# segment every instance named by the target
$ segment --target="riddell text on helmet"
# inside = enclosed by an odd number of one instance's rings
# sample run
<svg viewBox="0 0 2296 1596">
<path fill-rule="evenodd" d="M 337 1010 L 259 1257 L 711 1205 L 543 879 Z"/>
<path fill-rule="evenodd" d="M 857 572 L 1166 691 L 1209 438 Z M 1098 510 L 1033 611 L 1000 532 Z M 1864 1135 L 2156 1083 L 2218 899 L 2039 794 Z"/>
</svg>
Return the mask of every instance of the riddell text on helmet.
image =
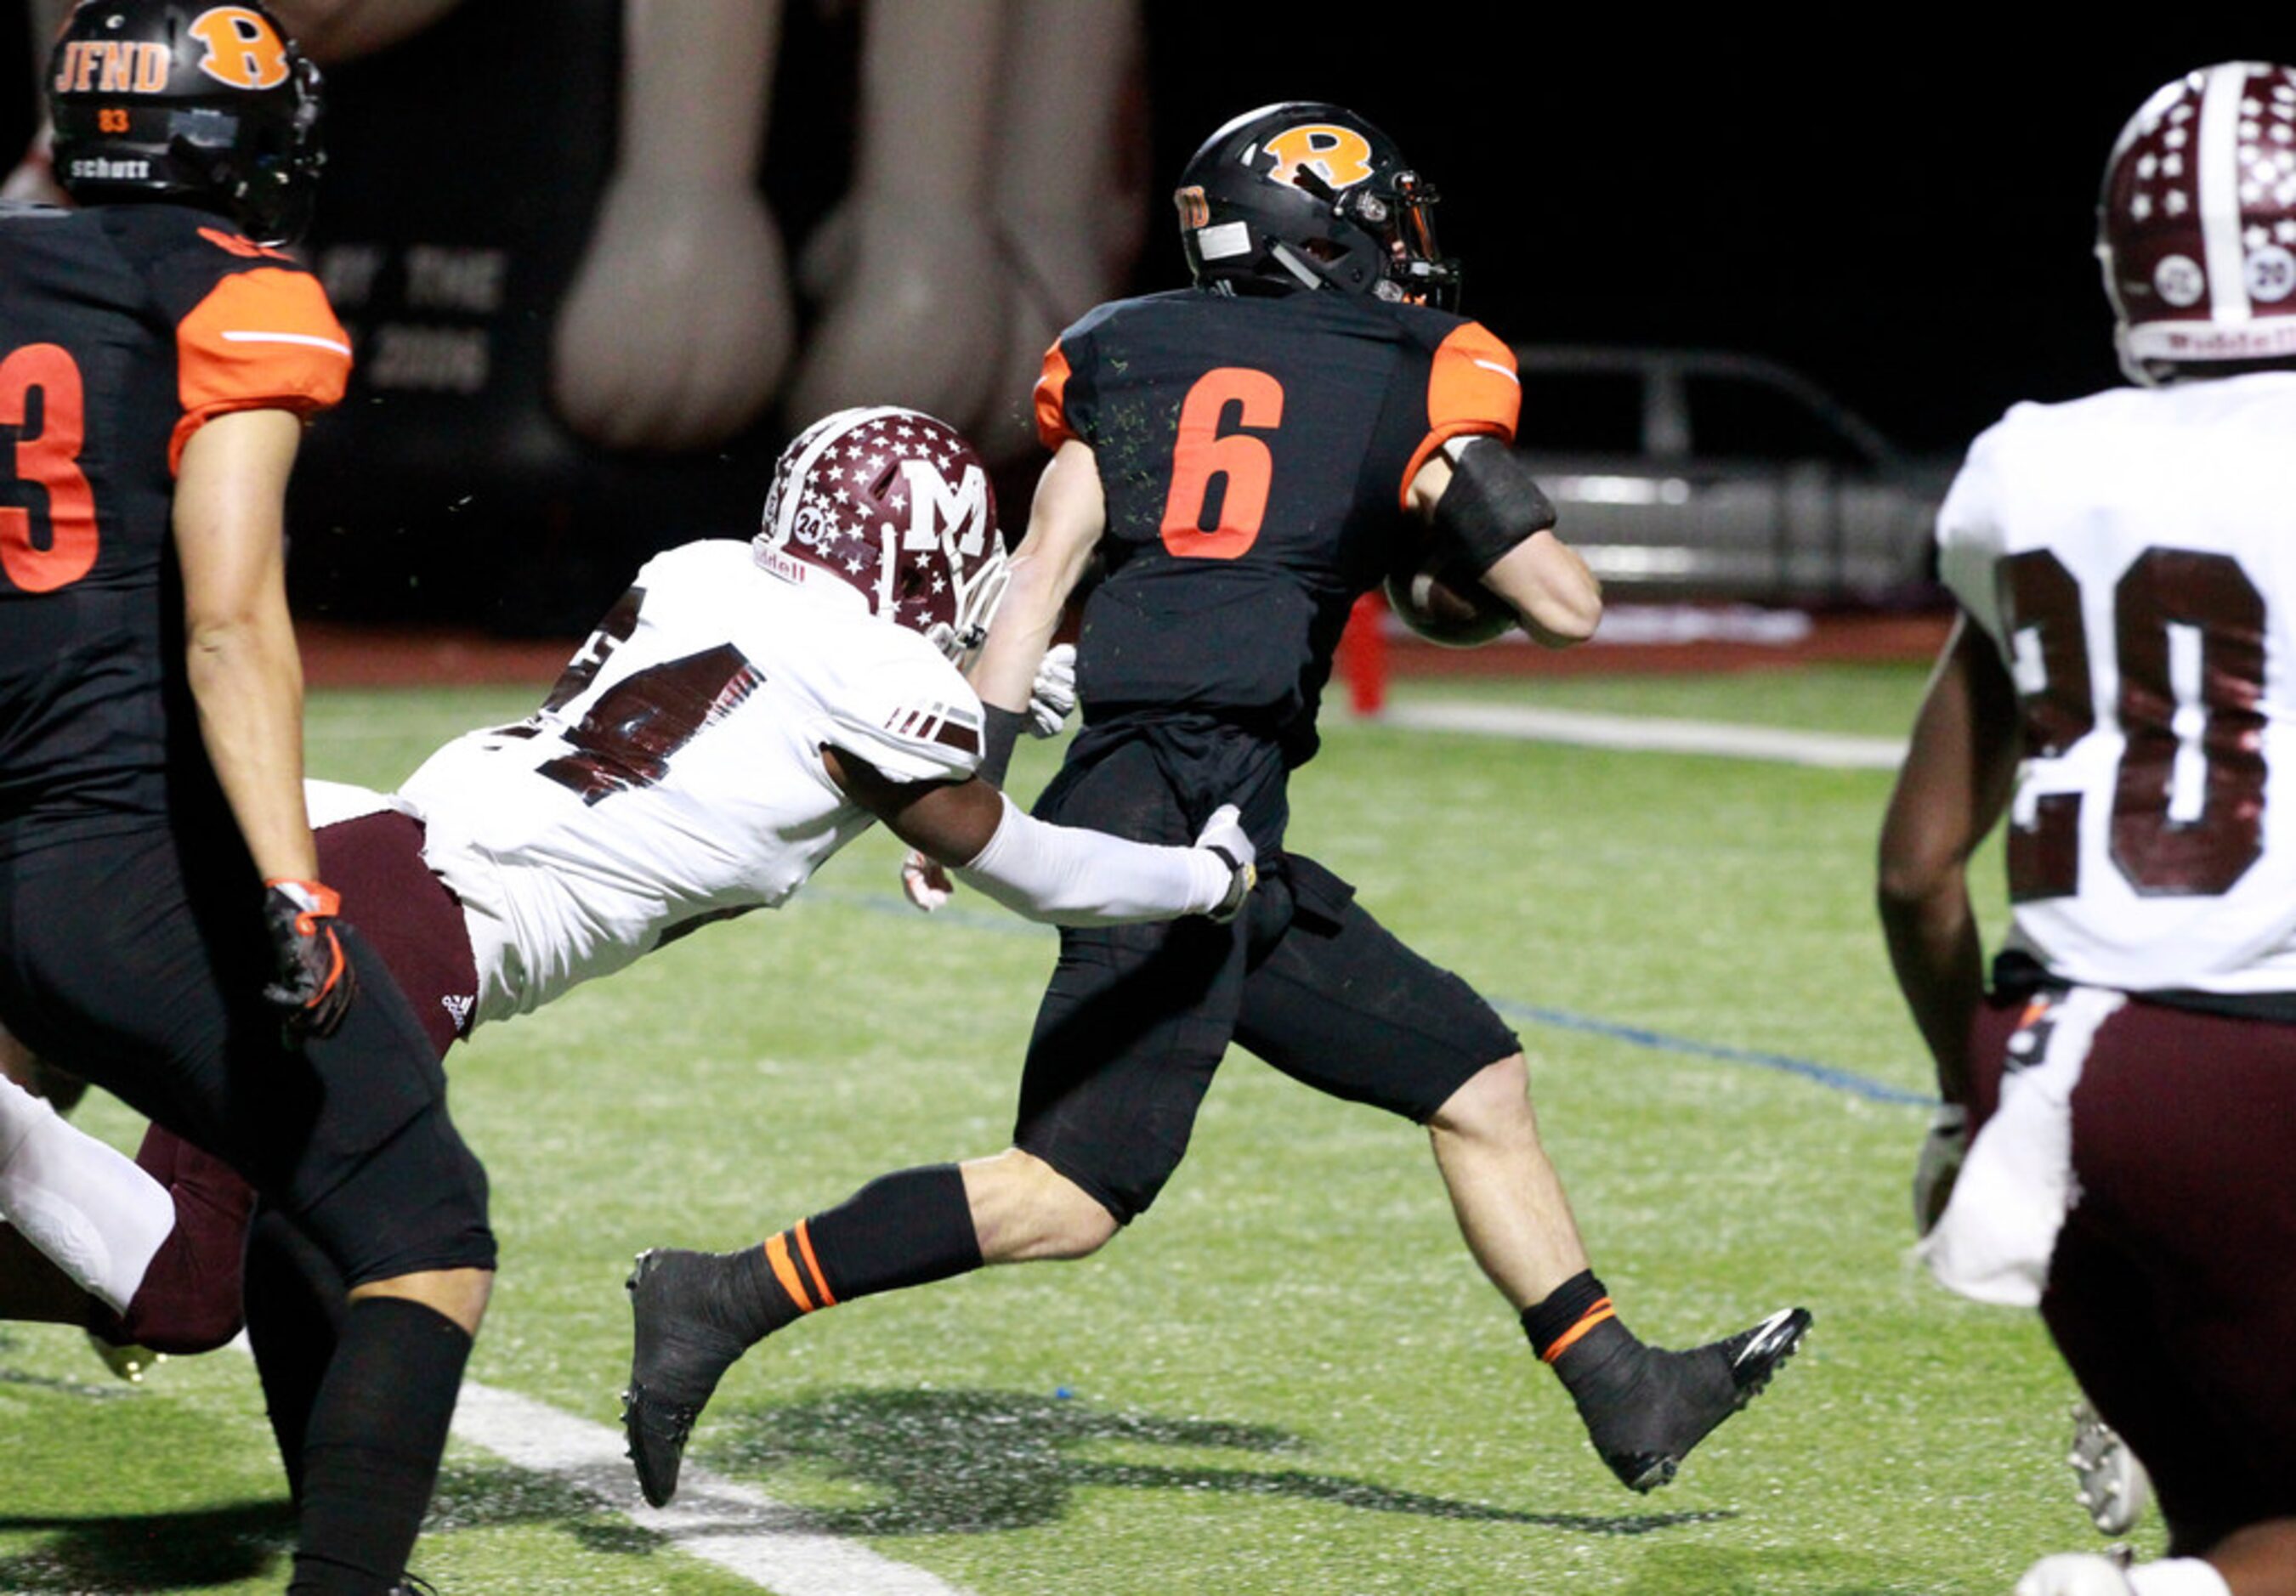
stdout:
<svg viewBox="0 0 2296 1596">
<path fill-rule="evenodd" d="M 2186 324 L 2156 322 L 2131 328 L 2128 336 L 2131 351 L 2146 358 L 2227 360 L 2282 358 L 2296 354 L 2296 318 L 2276 317 L 2248 323 L 2229 325 Z"/>
</svg>

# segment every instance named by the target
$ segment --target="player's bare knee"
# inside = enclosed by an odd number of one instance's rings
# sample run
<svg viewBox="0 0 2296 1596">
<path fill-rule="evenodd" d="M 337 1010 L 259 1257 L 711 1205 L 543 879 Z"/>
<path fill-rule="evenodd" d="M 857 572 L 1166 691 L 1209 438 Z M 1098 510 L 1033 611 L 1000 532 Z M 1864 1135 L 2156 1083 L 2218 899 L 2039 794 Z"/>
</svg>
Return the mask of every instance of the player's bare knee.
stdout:
<svg viewBox="0 0 2296 1596">
<path fill-rule="evenodd" d="M 1042 1159 L 1016 1149 L 1007 1155 L 1015 1160 L 1026 1205 L 1029 1245 L 1019 1256 L 1032 1259 L 1077 1259 L 1091 1255 L 1109 1241 L 1119 1228 L 1116 1220 L 1100 1202 Z"/>
<path fill-rule="evenodd" d="M 1523 1054 L 1519 1052 L 1486 1066 L 1456 1089 L 1427 1122 L 1431 1134 L 1481 1139 L 1536 1132 L 1529 1095 L 1527 1062 Z"/>
<path fill-rule="evenodd" d="M 989 1158 L 971 1161 L 963 1166 L 968 1198 L 984 1260 L 990 1264 L 1079 1258 L 1095 1252 L 1116 1233 L 1119 1224 L 1102 1204 L 1039 1158 L 1014 1147 Z"/>
<path fill-rule="evenodd" d="M 1072 1260 L 1090 1256 L 1111 1240 L 1121 1227 L 1116 1218 L 1098 1201 L 1062 1177 L 1054 1174 L 1058 1195 L 1053 1206 L 1058 1214 L 1048 1256 Z"/>
<path fill-rule="evenodd" d="M 460 1326 L 468 1335 L 476 1336 L 491 1294 L 492 1269 L 459 1268 L 418 1272 L 364 1283 L 350 1289 L 348 1295 L 355 1302 L 367 1297 L 392 1297 L 421 1303 Z"/>
</svg>

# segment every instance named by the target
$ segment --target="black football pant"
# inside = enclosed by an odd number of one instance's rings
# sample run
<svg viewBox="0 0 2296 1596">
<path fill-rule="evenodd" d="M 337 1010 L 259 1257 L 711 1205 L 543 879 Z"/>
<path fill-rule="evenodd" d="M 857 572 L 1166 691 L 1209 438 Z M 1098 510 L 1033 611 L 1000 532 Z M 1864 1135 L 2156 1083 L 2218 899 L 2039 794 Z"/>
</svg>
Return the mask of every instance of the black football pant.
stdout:
<svg viewBox="0 0 2296 1596">
<path fill-rule="evenodd" d="M 485 1175 L 447 1117 L 443 1072 L 382 962 L 353 930 L 342 934 L 361 988 L 335 1035 L 289 1051 L 260 993 L 269 962 L 258 887 L 234 837 L 210 839 L 194 886 L 171 834 L 160 831 L 77 839 L 0 861 L 0 1019 L 38 1054 L 67 1060 L 152 1119 L 228 1162 L 353 1286 L 425 1271 L 494 1267 Z M 471 1338 L 447 1319 L 417 1303 L 381 1297 L 354 1305 L 320 1384 L 305 1436 L 306 1472 L 294 1588 L 316 1592 L 385 1591 L 403 1569 L 430 1490 Z"/>
<path fill-rule="evenodd" d="M 1281 851 L 1286 770 L 1278 747 L 1240 728 L 1168 720 L 1127 735 L 1107 727 L 1085 734 L 1036 809 L 1040 817 L 1151 843 L 1186 845 L 1218 804 L 1237 802 L 1261 857 L 1261 883 L 1235 922 L 1223 927 L 1201 919 L 1061 932 L 1061 954 L 1040 1007 L 1024 1071 L 1013 1144 L 1048 1163 L 1124 1223 L 1147 1209 L 1184 1156 L 1197 1110 L 1231 1040 L 1311 1088 L 1424 1123 L 1478 1071 L 1520 1051 L 1519 1040 L 1468 984 L 1409 949 L 1355 901 L 1354 888 L 1311 859 Z"/>
<path fill-rule="evenodd" d="M 361 990 L 337 1034 L 291 1052 L 280 1044 L 277 1015 L 258 997 L 269 967 L 257 884 L 246 874 L 211 870 L 188 884 L 176 842 L 167 832 L 86 839 L 0 861 L 0 1019 L 35 1052 L 69 1064 L 148 1117 L 231 1165 L 333 1260 L 350 1286 L 423 1270 L 494 1266 L 484 1172 L 457 1134 L 447 1110 L 445 1079 L 431 1047 L 382 962 L 353 929 L 343 936 Z M 217 852 L 244 867 L 244 855 L 227 839 Z"/>
</svg>

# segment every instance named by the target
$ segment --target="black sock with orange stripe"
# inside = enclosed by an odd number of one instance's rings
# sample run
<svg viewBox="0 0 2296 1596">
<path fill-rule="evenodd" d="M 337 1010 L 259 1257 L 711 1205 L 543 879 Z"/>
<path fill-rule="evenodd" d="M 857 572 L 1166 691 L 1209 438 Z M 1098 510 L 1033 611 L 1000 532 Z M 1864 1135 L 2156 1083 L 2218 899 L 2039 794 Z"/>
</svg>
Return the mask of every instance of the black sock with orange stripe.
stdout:
<svg viewBox="0 0 2296 1596">
<path fill-rule="evenodd" d="M 1584 1357 L 1566 1360 L 1566 1355 L 1601 1326 L 1611 1326 L 1595 1339 L 1606 1350 L 1614 1349 L 1620 1339 L 1635 1340 L 1620 1321 L 1606 1289 L 1589 1269 L 1570 1278 L 1521 1314 L 1521 1322 L 1536 1354 L 1570 1385 L 1580 1366 L 1591 1361 Z"/>
<path fill-rule="evenodd" d="M 960 1169 L 951 1163 L 897 1171 L 871 1182 L 843 1204 L 806 1222 L 821 1282 L 839 1301 L 921 1284 L 970 1272 L 984 1264 Z"/>
<path fill-rule="evenodd" d="M 1623 1427 L 1633 1431 L 1653 1401 L 1645 1378 L 1653 1355 L 1620 1319 L 1606 1289 L 1590 1271 L 1581 1271 L 1522 1314 L 1522 1322 L 1535 1351 L 1552 1368 L 1570 1393 L 1596 1446 L 1615 1469 L 1621 1468 L 1612 1453 L 1628 1456 L 1629 1471 L 1639 1476 L 1644 1466 L 1635 1445 L 1619 1440 Z"/>
<path fill-rule="evenodd" d="M 1521 1323 L 1537 1355 L 1551 1364 L 1570 1344 L 1602 1318 L 1614 1315 L 1608 1292 L 1590 1270 L 1582 1270 L 1521 1314 Z"/>
<path fill-rule="evenodd" d="M 727 1326 L 753 1342 L 804 1314 L 857 1297 L 935 1281 L 977 1269 L 983 1263 L 958 1166 L 947 1163 L 897 1172 L 871 1182 L 845 1202 L 770 1237 L 762 1246 L 736 1256 L 721 1303 Z"/>
</svg>

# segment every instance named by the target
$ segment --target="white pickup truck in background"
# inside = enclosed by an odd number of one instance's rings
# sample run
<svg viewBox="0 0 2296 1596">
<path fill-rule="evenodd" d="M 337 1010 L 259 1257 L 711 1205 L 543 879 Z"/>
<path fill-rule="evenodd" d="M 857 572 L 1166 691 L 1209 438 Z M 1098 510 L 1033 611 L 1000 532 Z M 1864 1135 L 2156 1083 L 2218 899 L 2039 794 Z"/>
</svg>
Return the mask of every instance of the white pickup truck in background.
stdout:
<svg viewBox="0 0 2296 1596">
<path fill-rule="evenodd" d="M 1956 462 L 1909 455 L 1807 379 L 1759 356 L 1689 349 L 1521 346 L 1515 348 L 1524 391 L 1517 447 L 1560 511 L 1559 532 L 1584 555 L 1614 596 L 1658 599 L 1719 598 L 1796 605 L 1915 603 L 1933 595 L 1932 524 Z"/>
</svg>

